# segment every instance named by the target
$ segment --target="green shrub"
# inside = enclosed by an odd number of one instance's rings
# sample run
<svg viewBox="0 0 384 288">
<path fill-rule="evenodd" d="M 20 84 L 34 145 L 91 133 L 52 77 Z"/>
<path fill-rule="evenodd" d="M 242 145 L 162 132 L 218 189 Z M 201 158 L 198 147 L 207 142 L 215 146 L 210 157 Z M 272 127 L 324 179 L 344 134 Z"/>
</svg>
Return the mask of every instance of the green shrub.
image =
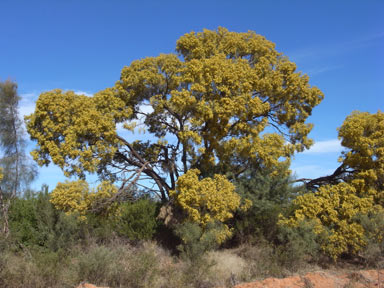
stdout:
<svg viewBox="0 0 384 288">
<path fill-rule="evenodd" d="M 286 270 L 281 265 L 276 254 L 273 246 L 269 243 L 265 241 L 261 241 L 255 245 L 244 244 L 239 247 L 235 250 L 236 254 L 246 261 L 248 270 L 243 274 L 243 280 L 247 282 L 257 279 L 269 277 L 283 277 L 287 275 Z"/>
<path fill-rule="evenodd" d="M 157 224 L 156 217 L 156 212 L 157 204 L 152 200 L 143 198 L 133 202 L 126 202 L 120 205 L 120 214 L 117 218 L 116 229 L 118 234 L 129 238 L 133 240 L 151 240 L 156 231 Z"/>
<path fill-rule="evenodd" d="M 83 228 L 75 216 L 67 215 L 62 212 L 55 209 L 49 200 L 49 194 L 46 186 L 42 191 L 28 198 L 17 198 L 13 200 L 9 214 L 10 232 L 12 239 L 19 247 L 39 247 L 54 251 L 61 249 L 67 249 L 77 241 L 81 237 Z"/>
<path fill-rule="evenodd" d="M 232 224 L 234 228 L 234 241 L 238 243 L 258 243 L 260 239 L 266 239 L 271 242 L 275 242 L 278 231 L 278 225 L 277 225 L 279 214 L 283 212 L 290 207 L 291 199 L 301 191 L 302 187 L 292 187 L 291 180 L 287 167 L 283 167 L 274 174 L 275 171 L 268 169 L 261 170 L 249 168 L 239 177 L 235 180 L 236 192 L 240 194 L 243 199 L 250 199 L 253 205 L 246 211 L 238 211 L 235 216 Z"/>
<path fill-rule="evenodd" d="M 361 224 L 364 230 L 364 233 L 366 245 L 362 251 L 359 254 L 364 260 L 368 266 L 370 266 L 381 269 L 384 268 L 384 212 L 367 215 L 359 215 L 356 217 L 357 221 Z"/>
<path fill-rule="evenodd" d="M 154 284 L 159 274 L 159 260 L 154 246 L 145 244 L 135 248 L 126 244 L 116 243 L 110 243 L 110 246 L 98 245 L 93 245 L 89 247 L 87 251 L 83 251 L 76 257 L 74 270 L 78 272 L 77 279 L 77 283 L 85 281 L 98 285 L 117 287 L 130 287 L 134 288 L 149 287 L 154 287 Z"/>
<path fill-rule="evenodd" d="M 27 251 L 30 253 L 14 253 L 10 251 L 1 255 L 0 260 L 0 287 L 11 288 L 22 288 L 26 287 L 37 288 L 46 288 L 44 287 L 58 288 L 73 287 L 77 284 L 74 279 L 73 274 L 68 273 L 69 269 L 68 257 L 62 254 L 55 252 L 50 252 L 37 250 L 35 251 Z"/>
<path fill-rule="evenodd" d="M 185 222 L 185 223 L 177 225 L 175 232 L 176 235 L 181 238 L 182 244 L 178 245 L 178 249 L 181 253 L 181 257 L 188 260 L 195 261 L 201 258 L 204 253 L 213 249 L 218 245 L 216 240 L 217 236 L 217 232 L 220 228 L 220 223 L 210 223 L 203 229 L 199 224 L 190 222 Z"/>
<path fill-rule="evenodd" d="M 281 265 L 289 268 L 293 272 L 310 262 L 318 257 L 320 252 L 319 235 L 315 234 L 313 230 L 313 224 L 309 221 L 301 221 L 297 227 L 281 226 L 277 236 L 280 242 L 278 247 L 276 247 L 276 252 Z"/>
<path fill-rule="evenodd" d="M 38 245 L 41 241 L 41 236 L 38 230 L 38 221 L 36 213 L 36 199 L 23 199 L 15 198 L 12 202 L 9 212 L 9 222 L 11 234 L 16 241 L 20 241 L 24 245 L 28 246 L 33 245 Z"/>
<path fill-rule="evenodd" d="M 77 258 L 77 265 L 78 277 L 79 277 L 77 282 L 86 281 L 98 285 L 106 285 L 110 282 L 114 283 L 119 282 L 118 275 L 118 269 L 122 269 L 116 264 L 119 261 L 120 257 L 119 253 L 116 251 L 104 246 L 91 246 L 87 252 L 81 252 Z"/>
</svg>

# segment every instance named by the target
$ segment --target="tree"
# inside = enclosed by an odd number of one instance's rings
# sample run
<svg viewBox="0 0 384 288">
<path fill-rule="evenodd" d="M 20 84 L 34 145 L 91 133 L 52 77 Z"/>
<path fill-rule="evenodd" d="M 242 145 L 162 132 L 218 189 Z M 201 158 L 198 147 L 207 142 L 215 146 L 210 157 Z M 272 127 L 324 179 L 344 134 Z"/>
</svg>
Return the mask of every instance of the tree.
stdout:
<svg viewBox="0 0 384 288">
<path fill-rule="evenodd" d="M 235 240 L 240 242 L 247 241 L 260 240 L 260 238 L 264 238 L 269 241 L 275 241 L 278 233 L 279 228 L 277 224 L 279 218 L 279 214 L 283 213 L 290 208 L 293 199 L 304 190 L 302 186 L 293 186 L 292 181 L 292 177 L 288 166 L 282 167 L 278 170 L 263 169 L 262 171 L 255 169 L 249 168 L 240 176 L 234 182 L 236 188 L 236 192 L 244 199 L 248 199 L 252 201 L 252 205 L 247 211 L 238 211 L 232 221 L 235 228 Z"/>
<path fill-rule="evenodd" d="M 32 139 L 37 141 L 38 147 L 33 153 L 34 159 L 41 165 L 47 165 L 51 161 L 62 168 L 67 175 L 76 175 L 84 179 L 85 172 L 96 173 L 103 179 L 120 182 L 120 192 L 134 182 L 138 185 L 154 185 L 146 188 L 165 202 L 169 200 L 170 192 L 176 190 L 177 179 L 191 169 L 199 169 L 200 179 L 231 171 L 236 178 L 252 163 L 256 162 L 259 168 L 284 166 L 294 153 L 310 146 L 312 142 L 307 136 L 313 126 L 305 122 L 314 107 L 319 104 L 324 96 L 318 88 L 309 86 L 309 77 L 296 71 L 296 65 L 274 49 L 274 44 L 253 32 L 242 33 L 230 32 L 224 28 L 219 28 L 215 31 L 206 30 L 202 32 L 185 34 L 177 42 L 176 53 L 136 60 L 122 70 L 120 79 L 114 87 L 103 90 L 90 97 L 78 95 L 71 91 L 54 90 L 41 94 L 36 104 L 35 112 L 26 118 L 28 131 Z M 123 137 L 122 127 L 133 132 L 139 128 L 151 134 L 148 141 L 132 141 L 130 137 Z"/>
<path fill-rule="evenodd" d="M 383 206 L 384 192 L 384 114 L 380 111 L 374 114 L 366 112 L 355 111 L 346 118 L 343 124 L 339 129 L 339 139 L 341 139 L 341 145 L 347 148 L 338 159 L 341 164 L 332 175 L 317 178 L 310 180 L 306 183 L 307 188 L 313 190 L 323 185 L 336 184 L 342 182 L 346 182 L 351 184 L 358 189 L 359 195 L 367 194 L 374 195 L 375 201 Z"/>
<path fill-rule="evenodd" d="M 367 244 L 366 239 L 372 238 L 364 228 L 358 217 L 365 216 L 374 219 L 376 215 L 382 215 L 384 206 L 384 114 L 379 111 L 375 114 L 356 111 L 346 118 L 339 130 L 339 136 L 342 140 L 341 144 L 349 150 L 343 151 L 339 161 L 343 163 L 332 175 L 318 178 L 306 183 L 312 188 L 318 186 L 315 193 L 311 192 L 299 197 L 293 201 L 297 208 L 289 219 L 281 219 L 280 224 L 294 226 L 304 219 L 316 220 L 314 231 L 318 234 L 323 234 L 322 249 L 336 260 L 342 253 L 356 253 L 362 250 Z M 382 241 L 384 235 L 381 231 L 376 233 L 373 240 L 377 242 Z"/>
<path fill-rule="evenodd" d="M 8 211 L 11 199 L 15 197 L 21 193 L 22 188 L 26 187 L 36 177 L 36 171 L 35 167 L 29 160 L 25 153 L 25 147 L 24 132 L 21 119 L 19 118 L 18 109 L 20 98 L 17 93 L 17 84 L 10 81 L 0 82 L 0 150 L 2 153 L 0 159 L 0 165 L 3 170 L 3 176 L 0 185 L 0 198 L 2 207 L 4 226 L 3 230 L 6 235 L 8 234 Z"/>
<path fill-rule="evenodd" d="M 251 202 L 247 199 L 241 208 L 241 198 L 235 191 L 235 187 L 224 175 L 215 174 L 214 178 L 207 177 L 199 181 L 198 177 L 201 172 L 197 169 L 190 169 L 178 179 L 175 191 L 171 195 L 179 206 L 186 212 L 188 220 L 199 225 L 204 229 L 210 224 L 217 222 L 222 223 L 232 218 L 234 213 L 237 209 L 246 210 L 251 206 Z M 228 226 L 224 224 L 221 230 L 217 229 L 217 242 L 221 243 L 232 234 Z"/>
<path fill-rule="evenodd" d="M 116 205 L 102 205 L 100 204 L 106 201 L 110 204 L 117 204 L 110 201 L 117 193 L 117 189 L 115 185 L 111 185 L 111 183 L 106 181 L 103 182 L 94 189 L 90 189 L 88 183 L 82 179 L 77 181 L 69 182 L 67 181 L 63 183 L 59 182 L 51 194 L 51 203 L 55 205 L 55 207 L 69 214 L 73 213 L 77 213 L 80 219 L 85 219 L 86 213 L 95 212 L 106 214 L 110 214 L 116 212 Z M 99 209 L 101 205 L 103 209 Z"/>
</svg>

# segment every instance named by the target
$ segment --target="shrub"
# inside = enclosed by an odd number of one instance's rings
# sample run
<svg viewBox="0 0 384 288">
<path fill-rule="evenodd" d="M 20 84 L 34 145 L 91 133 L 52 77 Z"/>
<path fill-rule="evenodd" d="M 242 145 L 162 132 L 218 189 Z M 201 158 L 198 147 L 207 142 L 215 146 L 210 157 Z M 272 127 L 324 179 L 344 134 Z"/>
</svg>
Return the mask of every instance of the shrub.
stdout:
<svg viewBox="0 0 384 288">
<path fill-rule="evenodd" d="M 118 234 L 129 238 L 133 240 L 150 240 L 153 236 L 156 231 L 157 224 L 156 217 L 157 204 L 152 200 L 144 198 L 138 200 L 134 202 L 125 202 L 119 206 L 119 215 L 116 220 L 116 229 Z"/>
<path fill-rule="evenodd" d="M 209 231 L 210 234 L 217 232 L 216 239 L 217 243 L 221 244 L 232 235 L 232 231 L 224 222 L 232 218 L 235 211 L 240 208 L 244 210 L 248 209 L 251 204 L 250 200 L 245 200 L 243 205 L 241 205 L 241 197 L 235 191 L 235 187 L 224 175 L 215 174 L 213 178 L 207 177 L 199 180 L 200 171 L 197 169 L 191 169 L 186 173 L 178 178 L 176 187 L 176 191 L 172 191 L 171 195 L 175 200 L 176 204 L 183 209 L 186 214 L 186 221 L 196 223 L 201 227 L 201 231 Z M 217 225 L 213 223 L 222 223 L 220 229 L 206 229 L 207 226 Z"/>
<path fill-rule="evenodd" d="M 217 239 L 217 235 L 222 227 L 220 227 L 220 224 L 215 224 L 211 223 L 204 229 L 196 223 L 190 222 L 186 222 L 177 226 L 175 230 L 176 235 L 180 237 L 183 243 L 178 246 L 178 248 L 181 253 L 182 258 L 187 260 L 196 261 L 200 259 L 204 253 L 217 247 L 218 245 Z"/>
<path fill-rule="evenodd" d="M 292 186 L 289 171 L 286 167 L 282 167 L 277 170 L 266 169 L 261 170 L 254 168 L 247 169 L 241 176 L 236 179 L 235 183 L 237 192 L 243 199 L 246 198 L 252 200 L 252 205 L 247 211 L 237 211 L 232 221 L 234 229 L 234 240 L 238 243 L 246 243 L 244 242 L 257 243 L 261 239 L 266 239 L 271 242 L 275 241 L 278 233 L 278 227 L 277 223 L 279 214 L 284 212 L 290 205 L 291 199 L 298 193 L 301 188 Z"/>
<path fill-rule="evenodd" d="M 314 222 L 313 228 L 315 233 L 322 236 L 321 248 L 336 261 L 342 254 L 357 254 L 366 245 L 363 226 L 356 220 L 355 215 L 372 213 L 377 209 L 381 208 L 374 205 L 372 197 L 359 197 L 355 188 L 347 183 L 340 183 L 336 185 L 328 185 L 320 187 L 318 191 L 314 193 L 308 193 L 298 197 L 293 201 L 297 208 L 294 212 L 294 215 L 287 219 L 283 217 L 279 223 L 282 225 L 297 227 L 301 221 L 308 219 Z"/>
<path fill-rule="evenodd" d="M 144 244 L 136 248 L 126 244 L 122 244 L 117 242 L 109 246 L 101 245 L 91 245 L 87 251 L 81 251 L 76 258 L 74 270 L 78 271 L 77 282 L 85 281 L 99 285 L 115 287 L 130 287 L 134 288 L 149 287 L 153 287 L 159 273 L 159 258 L 154 245 Z"/>
<path fill-rule="evenodd" d="M 32 247 L 35 246 L 55 251 L 62 249 L 66 249 L 72 245 L 81 236 L 81 228 L 80 224 L 74 216 L 69 216 L 55 209 L 49 200 L 49 196 L 47 186 L 42 191 L 27 198 L 18 198 L 14 199 L 11 206 L 9 219 L 11 235 L 14 242 L 22 246 Z"/>
<path fill-rule="evenodd" d="M 280 244 L 276 249 L 278 260 L 282 266 L 287 267 L 293 272 L 297 270 L 311 261 L 316 260 L 320 252 L 319 235 L 316 234 L 313 229 L 314 225 L 311 221 L 300 221 L 296 227 L 284 226 L 279 227 L 278 238 Z"/>
<path fill-rule="evenodd" d="M 363 215 L 357 215 L 356 219 L 362 226 L 365 232 L 365 238 L 366 246 L 360 251 L 359 255 L 363 257 L 367 265 L 372 266 L 377 266 L 376 268 L 384 268 L 384 212 L 380 212 L 378 213 L 369 214 Z"/>
<path fill-rule="evenodd" d="M 242 277 L 244 281 L 251 281 L 251 280 L 269 277 L 280 277 L 288 275 L 285 268 L 281 266 L 276 255 L 274 247 L 269 243 L 265 241 L 261 241 L 255 245 L 244 244 L 238 247 L 234 252 L 247 262 L 247 269 Z"/>
</svg>

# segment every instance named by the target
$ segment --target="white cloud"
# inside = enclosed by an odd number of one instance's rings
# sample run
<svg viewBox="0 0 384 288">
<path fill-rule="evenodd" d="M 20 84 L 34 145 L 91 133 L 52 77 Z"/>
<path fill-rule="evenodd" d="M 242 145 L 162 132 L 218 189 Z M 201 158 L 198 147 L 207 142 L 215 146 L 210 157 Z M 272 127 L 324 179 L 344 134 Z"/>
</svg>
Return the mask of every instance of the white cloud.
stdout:
<svg viewBox="0 0 384 288">
<path fill-rule="evenodd" d="M 93 95 L 93 93 L 89 93 L 81 90 L 77 90 L 73 92 L 78 95 L 84 95 L 90 97 L 94 96 Z"/>
<path fill-rule="evenodd" d="M 322 176 L 331 175 L 334 171 L 336 168 L 329 168 L 322 167 L 318 165 L 302 165 L 304 166 L 291 167 L 292 172 L 296 175 L 297 178 L 303 178 L 314 179 Z"/>
<path fill-rule="evenodd" d="M 340 140 L 336 139 L 332 139 L 334 140 L 319 141 L 315 142 L 315 144 L 308 150 L 306 150 L 302 153 L 305 154 L 311 154 L 330 153 L 334 153 L 341 152 L 343 149 L 341 145 Z"/>
<path fill-rule="evenodd" d="M 20 95 L 21 99 L 21 101 L 33 101 L 37 99 L 38 93 L 34 92 L 30 92 L 32 93 L 24 93 Z"/>
<path fill-rule="evenodd" d="M 19 114 L 21 119 L 23 120 L 24 118 L 24 116 L 29 115 L 34 112 L 35 108 L 35 103 L 40 93 L 34 92 L 29 92 L 31 93 L 26 93 L 20 94 L 21 99 L 19 103 Z"/>
<path fill-rule="evenodd" d="M 19 107 L 19 110 L 20 118 L 23 119 L 25 115 L 26 116 L 32 114 L 35 110 L 35 104 L 30 104 L 32 105 L 23 105 Z"/>
</svg>

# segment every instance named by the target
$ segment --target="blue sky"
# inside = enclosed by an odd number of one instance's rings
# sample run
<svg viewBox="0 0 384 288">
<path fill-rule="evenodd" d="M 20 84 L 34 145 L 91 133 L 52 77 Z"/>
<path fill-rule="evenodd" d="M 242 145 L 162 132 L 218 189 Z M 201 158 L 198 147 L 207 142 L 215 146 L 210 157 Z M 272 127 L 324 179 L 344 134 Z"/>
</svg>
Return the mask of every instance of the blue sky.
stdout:
<svg viewBox="0 0 384 288">
<path fill-rule="evenodd" d="M 19 84 L 19 93 L 23 98 L 19 112 L 24 115 L 33 112 L 34 102 L 42 91 L 58 88 L 80 91 L 90 94 L 113 85 L 119 78 L 121 69 L 136 59 L 174 52 L 176 40 L 182 35 L 191 31 L 200 31 L 204 28 L 215 29 L 220 25 L 232 31 L 242 32 L 252 30 L 274 42 L 278 51 L 282 52 L 298 65 L 298 69 L 311 77 L 310 83 L 319 87 L 325 93 L 325 99 L 314 111 L 309 121 L 316 125 L 310 135 L 316 142 L 312 149 L 296 156 L 291 165 L 298 177 L 316 177 L 331 173 L 338 166 L 337 159 L 341 150 L 337 137 L 337 128 L 354 109 L 374 113 L 384 108 L 384 1 L 341 1 L 285 1 L 240 1 L 115 1 L 79 0 L 37 1 L 0 0 L 2 36 L 0 40 L 0 80 L 12 79 Z M 40 177 L 32 186 L 37 189 L 45 182 L 52 188 L 64 178 L 57 167 L 50 166 L 40 169 Z"/>
</svg>

